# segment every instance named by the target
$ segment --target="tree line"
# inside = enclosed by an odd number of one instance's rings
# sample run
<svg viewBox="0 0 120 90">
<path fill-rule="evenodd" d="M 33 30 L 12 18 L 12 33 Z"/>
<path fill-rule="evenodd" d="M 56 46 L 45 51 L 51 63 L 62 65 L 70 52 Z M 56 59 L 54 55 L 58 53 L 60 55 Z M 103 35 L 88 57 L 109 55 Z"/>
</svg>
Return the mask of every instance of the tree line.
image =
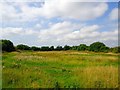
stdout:
<svg viewBox="0 0 120 90">
<path fill-rule="evenodd" d="M 85 45 L 87 44 L 81 44 L 77 46 L 70 46 L 66 45 L 62 47 L 63 46 L 56 46 L 58 47 L 50 46 L 45 46 L 39 47 L 33 46 L 31 47 L 27 45 L 21 44 L 20 44 L 16 46 L 14 46 L 14 44 L 9 40 L 0 40 L 0 43 L 1 51 L 5 52 L 3 51 L 9 52 L 19 50 L 25 50 L 40 51 L 60 51 L 65 50 L 63 51 L 70 50 L 84 51 L 88 51 L 101 52 L 109 52 L 120 53 L 120 46 L 111 48 L 105 45 L 104 43 L 100 42 L 95 42 L 91 44 L 90 45 L 90 46 Z"/>
</svg>

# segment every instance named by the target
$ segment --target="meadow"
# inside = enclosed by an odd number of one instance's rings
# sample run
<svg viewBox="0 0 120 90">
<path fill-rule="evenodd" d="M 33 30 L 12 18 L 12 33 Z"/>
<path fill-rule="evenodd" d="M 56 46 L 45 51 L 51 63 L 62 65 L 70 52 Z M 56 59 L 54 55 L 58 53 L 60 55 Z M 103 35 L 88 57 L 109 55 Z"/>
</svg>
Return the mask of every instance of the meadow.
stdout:
<svg viewBox="0 0 120 90">
<path fill-rule="evenodd" d="M 2 54 L 2 87 L 5 88 L 118 88 L 118 63 L 119 65 L 118 58 L 118 54 L 112 53 L 101 53 L 89 52 L 83 51 L 85 52 L 75 51 L 41 51 L 37 52 L 33 51 L 22 51 L 20 52 L 9 52 L 11 53 L 6 52 Z"/>
</svg>

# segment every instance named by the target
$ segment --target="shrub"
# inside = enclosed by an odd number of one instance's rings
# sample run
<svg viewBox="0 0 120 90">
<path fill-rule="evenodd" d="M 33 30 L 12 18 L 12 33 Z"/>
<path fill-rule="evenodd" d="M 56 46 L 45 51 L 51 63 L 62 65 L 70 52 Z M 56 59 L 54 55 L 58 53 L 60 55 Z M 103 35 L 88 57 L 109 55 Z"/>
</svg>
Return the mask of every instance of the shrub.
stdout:
<svg viewBox="0 0 120 90">
<path fill-rule="evenodd" d="M 63 50 L 62 46 L 57 46 L 55 50 L 59 50 L 57 51 Z"/>
<path fill-rule="evenodd" d="M 88 49 L 88 46 L 84 44 L 80 44 L 77 49 L 79 51 L 84 51 Z"/>
<path fill-rule="evenodd" d="M 72 45 L 71 50 L 77 50 L 78 48 L 78 46 L 73 46 Z"/>
<path fill-rule="evenodd" d="M 110 51 L 114 53 L 120 53 L 120 46 L 116 47 L 110 48 Z"/>
<path fill-rule="evenodd" d="M 31 50 L 36 51 L 40 51 L 40 48 L 35 46 L 33 46 L 32 45 Z"/>
<path fill-rule="evenodd" d="M 47 46 L 43 46 L 43 48 L 42 46 L 40 50 L 43 51 L 50 51 L 50 48 Z"/>
<path fill-rule="evenodd" d="M 54 50 L 54 46 L 51 46 L 50 49 L 52 52 Z"/>
<path fill-rule="evenodd" d="M 65 45 L 63 49 L 66 50 L 70 50 L 71 47 L 66 45 Z"/>
<path fill-rule="evenodd" d="M 30 47 L 26 45 L 20 44 L 18 46 L 17 44 L 17 49 L 24 50 L 30 50 Z"/>
<path fill-rule="evenodd" d="M 13 44 L 10 40 L 0 40 L 0 49 L 2 46 L 2 51 L 7 51 L 8 52 L 15 51 L 15 48 Z"/>
<path fill-rule="evenodd" d="M 95 42 L 91 44 L 89 48 L 90 51 L 101 52 L 105 52 L 109 50 L 109 48 L 105 46 L 105 44 L 101 42 Z"/>
</svg>

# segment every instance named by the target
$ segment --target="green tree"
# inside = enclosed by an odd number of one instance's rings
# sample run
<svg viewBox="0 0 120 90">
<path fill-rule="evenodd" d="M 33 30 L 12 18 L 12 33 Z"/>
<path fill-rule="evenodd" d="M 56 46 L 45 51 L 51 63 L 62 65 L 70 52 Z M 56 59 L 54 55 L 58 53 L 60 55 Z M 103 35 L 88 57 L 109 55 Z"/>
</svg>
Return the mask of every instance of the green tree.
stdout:
<svg viewBox="0 0 120 90">
<path fill-rule="evenodd" d="M 66 50 L 70 50 L 71 47 L 67 45 L 65 45 L 63 49 Z"/>
<path fill-rule="evenodd" d="M 40 50 L 43 51 L 50 51 L 50 48 L 47 46 L 42 46 Z"/>
<path fill-rule="evenodd" d="M 106 46 L 104 43 L 100 42 L 95 42 L 91 44 L 89 50 L 91 51 L 100 52 L 104 52 L 110 49 L 107 47 Z"/>
<path fill-rule="evenodd" d="M 56 50 L 60 51 L 63 50 L 62 46 L 57 46 L 55 50 Z"/>
<path fill-rule="evenodd" d="M 40 48 L 35 46 L 33 46 L 32 45 L 31 50 L 36 51 L 40 51 Z"/>
<path fill-rule="evenodd" d="M 7 51 L 8 52 L 15 51 L 15 48 L 13 44 L 10 40 L 0 40 L 0 47 L 2 47 L 2 51 Z"/>
<path fill-rule="evenodd" d="M 21 44 L 19 44 L 19 46 L 18 44 L 16 48 L 20 50 L 31 50 L 29 46 Z"/>
<path fill-rule="evenodd" d="M 114 47 L 110 48 L 110 51 L 114 53 L 120 53 L 120 46 L 116 47 Z"/>
<path fill-rule="evenodd" d="M 51 46 L 50 49 L 52 52 L 54 50 L 54 46 Z"/>
<path fill-rule="evenodd" d="M 110 48 L 105 46 L 102 46 L 100 49 L 101 52 L 109 52 L 110 50 Z"/>
<path fill-rule="evenodd" d="M 88 49 L 88 46 L 85 44 L 80 44 L 77 49 L 79 51 L 84 51 Z"/>
<path fill-rule="evenodd" d="M 73 46 L 72 45 L 71 50 L 77 50 L 78 46 Z"/>
</svg>

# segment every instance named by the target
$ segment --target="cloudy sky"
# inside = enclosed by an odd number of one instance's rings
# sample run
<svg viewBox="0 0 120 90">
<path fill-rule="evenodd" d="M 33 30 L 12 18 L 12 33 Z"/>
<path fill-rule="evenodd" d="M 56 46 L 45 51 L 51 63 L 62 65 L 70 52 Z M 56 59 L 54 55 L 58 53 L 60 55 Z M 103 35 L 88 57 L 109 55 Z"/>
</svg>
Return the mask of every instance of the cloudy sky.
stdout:
<svg viewBox="0 0 120 90">
<path fill-rule="evenodd" d="M 0 29 L 1 33 L 0 38 L 4 39 L 8 39 L 12 41 L 16 45 L 23 43 L 21 44 L 26 44 L 30 46 L 44 46 L 53 45 L 55 46 L 60 45 L 64 46 L 65 45 L 78 45 L 83 43 L 89 45 L 94 42 L 99 41 L 104 43 L 108 46 L 112 47 L 113 46 L 117 46 L 118 42 L 118 2 L 74 2 L 66 0 L 52 0 L 50 1 L 46 0 L 48 1 L 36 2 L 4 2 L 0 3 L 0 14 L 1 18 L 0 23 Z"/>
</svg>

